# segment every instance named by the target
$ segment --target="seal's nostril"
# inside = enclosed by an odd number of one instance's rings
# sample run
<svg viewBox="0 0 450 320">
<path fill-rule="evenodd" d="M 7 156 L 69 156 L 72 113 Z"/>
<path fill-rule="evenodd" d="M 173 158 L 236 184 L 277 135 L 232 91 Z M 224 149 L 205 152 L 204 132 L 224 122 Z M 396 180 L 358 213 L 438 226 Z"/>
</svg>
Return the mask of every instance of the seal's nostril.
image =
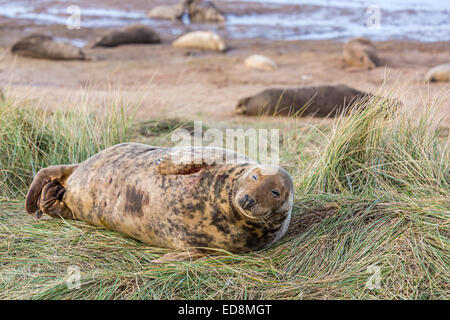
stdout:
<svg viewBox="0 0 450 320">
<path fill-rule="evenodd" d="M 244 210 L 247 210 L 254 206 L 256 203 L 256 201 L 252 197 L 247 194 L 245 194 L 239 201 L 239 203 Z"/>
</svg>

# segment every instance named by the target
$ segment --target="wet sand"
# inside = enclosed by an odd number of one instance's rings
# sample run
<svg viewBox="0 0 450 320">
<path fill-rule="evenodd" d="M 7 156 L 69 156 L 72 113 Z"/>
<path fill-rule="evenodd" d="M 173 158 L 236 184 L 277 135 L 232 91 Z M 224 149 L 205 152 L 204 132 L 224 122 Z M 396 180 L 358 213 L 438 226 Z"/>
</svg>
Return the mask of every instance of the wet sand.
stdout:
<svg viewBox="0 0 450 320">
<path fill-rule="evenodd" d="M 50 108 L 64 108 L 63 102 L 68 95 L 74 99 L 81 98 L 87 87 L 100 94 L 109 86 L 118 87 L 126 99 L 135 100 L 143 99 L 143 104 L 139 112 L 140 119 L 145 120 L 157 118 L 180 117 L 210 121 L 232 120 L 253 121 L 257 119 L 235 116 L 233 112 L 237 101 L 241 98 L 271 87 L 290 87 L 329 84 L 345 84 L 360 90 L 375 92 L 385 83 L 384 90 L 393 90 L 393 95 L 401 99 L 408 109 L 414 110 L 423 106 L 423 102 L 436 98 L 442 104 L 439 116 L 446 116 L 445 125 L 450 125 L 449 83 L 425 83 L 423 79 L 426 72 L 433 66 L 450 62 L 450 42 L 382 41 L 376 43 L 379 54 L 386 66 L 368 70 L 344 67 L 341 62 L 342 42 L 334 40 L 303 40 L 287 41 L 258 38 L 246 39 L 231 38 L 226 40 L 231 50 L 221 53 L 173 48 L 170 43 L 177 37 L 170 31 L 174 23 L 165 22 L 170 27 L 159 29 L 164 43 L 156 45 L 129 45 L 112 48 L 84 49 L 92 61 L 53 61 L 16 57 L 9 52 L 9 48 L 14 41 L 33 32 L 43 32 L 59 38 L 80 39 L 88 43 L 109 28 L 104 27 L 69 30 L 63 25 L 40 25 L 16 19 L 1 18 L 0 23 L 0 87 L 7 87 L 10 94 L 23 98 L 41 100 L 40 104 Z M 263 54 L 273 59 L 280 66 L 276 71 L 265 72 L 247 69 L 242 61 L 251 54 Z M 143 9 L 145 1 L 135 1 L 132 10 Z M 124 2 L 108 1 L 109 6 L 125 6 Z M 241 11 L 253 10 L 251 5 L 246 4 Z M 184 24 L 183 29 L 195 28 Z"/>
<path fill-rule="evenodd" d="M 387 90 L 394 89 L 393 94 L 401 99 L 408 108 L 414 109 L 422 106 L 422 99 L 444 99 L 450 88 L 449 83 L 424 83 L 423 78 L 428 69 L 436 65 L 450 61 L 450 43 L 376 42 L 380 56 L 387 62 L 387 67 L 380 67 L 369 71 L 361 69 L 343 67 L 341 61 L 342 44 L 332 41 L 269 41 L 256 39 L 251 41 L 230 41 L 232 49 L 225 54 L 173 48 L 169 43 L 158 45 L 130 45 L 109 49 L 92 49 L 86 50 L 94 61 L 51 61 L 17 57 L 9 53 L 9 48 L 0 48 L 0 86 L 9 88 L 9 93 L 23 98 L 45 100 L 50 108 L 62 107 L 58 102 L 64 101 L 70 91 L 71 96 L 82 95 L 86 87 L 91 87 L 93 91 L 111 86 L 119 88 L 129 99 L 144 99 L 140 114 L 145 119 L 180 116 L 192 119 L 202 118 L 215 120 L 243 118 L 232 115 L 237 99 L 253 94 L 270 87 L 289 87 L 325 84 L 345 84 L 365 91 L 376 92 L 384 82 Z M 275 60 L 279 66 L 277 70 L 269 72 L 250 70 L 244 66 L 243 60 L 252 53 L 264 54 Z M 450 100 L 442 100 L 442 115 L 450 114 Z"/>
<path fill-rule="evenodd" d="M 407 40 L 428 42 L 439 41 L 450 41 L 450 3 L 446 0 L 418 0 L 404 1 L 380 0 L 375 3 L 370 0 L 305 0 L 301 1 L 281 0 L 218 0 L 213 2 L 227 16 L 227 22 L 222 24 L 190 24 L 187 13 L 180 23 L 147 18 L 147 12 L 156 5 L 177 3 L 181 0 L 135 0 L 131 2 L 112 0 L 73 0 L 69 2 L 65 0 L 0 0 L 0 31 L 5 30 L 3 37 L 8 38 L 8 33 L 16 30 L 45 31 L 46 26 L 65 25 L 70 14 L 68 7 L 75 6 L 79 9 L 81 26 L 90 33 L 64 30 L 51 30 L 60 36 L 66 35 L 68 40 L 75 41 L 79 44 L 106 28 L 119 27 L 134 23 L 147 24 L 162 34 L 170 36 L 178 36 L 188 31 L 202 29 L 210 29 L 229 39 L 264 38 L 272 40 L 314 40 L 337 39 L 343 41 L 355 36 L 365 36 L 377 41 L 392 40 Z M 374 9 L 378 18 L 371 20 Z M 377 26 L 372 25 L 376 21 Z"/>
</svg>

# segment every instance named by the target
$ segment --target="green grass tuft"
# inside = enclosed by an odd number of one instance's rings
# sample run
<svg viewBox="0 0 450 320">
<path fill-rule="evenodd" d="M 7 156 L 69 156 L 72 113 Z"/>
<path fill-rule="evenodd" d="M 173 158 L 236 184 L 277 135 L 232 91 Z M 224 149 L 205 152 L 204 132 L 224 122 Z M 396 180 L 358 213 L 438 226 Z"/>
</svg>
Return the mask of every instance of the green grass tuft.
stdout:
<svg viewBox="0 0 450 320">
<path fill-rule="evenodd" d="M 340 192 L 362 194 L 371 194 L 375 192 L 417 196 L 422 195 L 439 194 L 448 189 L 450 180 L 448 144 L 439 142 L 439 132 L 438 122 L 432 121 L 433 105 L 429 108 L 416 119 L 410 119 L 405 112 L 389 99 L 376 97 L 366 102 L 365 108 L 360 112 L 354 112 L 351 117 L 338 119 L 319 159 L 304 182 L 305 192 L 328 193 Z"/>
<path fill-rule="evenodd" d="M 18 100 L 6 99 L 0 102 L 0 199 L 14 199 L 18 197 L 23 197 L 35 173 L 41 168 L 52 165 L 78 163 L 109 146 L 128 140 L 133 134 L 133 118 L 125 114 L 125 109 L 131 109 L 121 101 L 109 101 L 105 112 L 97 113 L 76 109 L 68 112 L 58 111 L 53 113 L 23 108 Z M 102 107 L 92 103 L 91 109 Z"/>
</svg>

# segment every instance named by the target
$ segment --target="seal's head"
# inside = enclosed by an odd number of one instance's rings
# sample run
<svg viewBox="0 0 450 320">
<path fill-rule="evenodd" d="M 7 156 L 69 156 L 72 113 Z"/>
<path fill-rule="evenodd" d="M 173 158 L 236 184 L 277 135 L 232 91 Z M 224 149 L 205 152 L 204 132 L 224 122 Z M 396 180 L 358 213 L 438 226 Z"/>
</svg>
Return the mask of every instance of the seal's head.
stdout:
<svg viewBox="0 0 450 320">
<path fill-rule="evenodd" d="M 110 46 L 109 44 L 113 42 L 114 38 L 113 39 L 113 34 L 105 34 L 105 35 L 98 37 L 92 45 L 93 48 L 97 47 L 106 46 Z"/>
<path fill-rule="evenodd" d="M 235 108 L 235 113 L 238 115 L 243 115 L 247 114 L 247 103 L 248 103 L 250 98 L 243 98 L 239 100 Z"/>
<path fill-rule="evenodd" d="M 248 168 L 238 180 L 234 188 L 233 205 L 241 214 L 250 219 L 272 227 L 289 222 L 292 209 L 294 193 L 292 179 L 287 171 L 279 167 L 259 165 Z"/>
</svg>

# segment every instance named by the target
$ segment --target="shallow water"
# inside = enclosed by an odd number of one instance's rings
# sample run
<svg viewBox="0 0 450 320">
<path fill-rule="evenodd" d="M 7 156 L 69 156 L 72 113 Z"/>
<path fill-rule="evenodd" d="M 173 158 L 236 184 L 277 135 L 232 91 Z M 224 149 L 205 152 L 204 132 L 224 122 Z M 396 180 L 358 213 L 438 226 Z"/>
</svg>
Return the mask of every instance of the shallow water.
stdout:
<svg viewBox="0 0 450 320">
<path fill-rule="evenodd" d="M 184 19 L 185 24 L 149 19 L 144 10 L 137 10 L 128 3 L 127 7 L 102 7 L 100 2 L 93 1 L 92 5 L 78 0 L 67 1 L 61 0 L 57 1 L 43 0 L 34 1 L 16 0 L 0 0 L 0 16 L 28 21 L 38 24 L 66 24 L 69 14 L 66 7 L 78 3 L 81 10 L 81 27 L 116 27 L 136 23 L 143 23 L 177 36 L 187 29 L 211 29 L 231 38 L 248 38 L 259 37 L 271 39 L 337 39 L 341 40 L 356 36 L 366 36 L 373 40 L 403 39 L 425 41 L 450 41 L 450 0 L 436 0 L 432 1 L 422 0 L 384 0 L 380 1 L 366 0 L 300 0 L 296 1 L 282 0 L 222 0 L 230 8 L 227 21 L 222 27 L 212 24 L 188 25 L 188 19 Z M 238 9 L 250 4 L 267 9 L 267 13 L 255 14 L 240 14 Z M 379 24 L 368 25 L 368 20 L 376 23 L 379 12 Z"/>
</svg>

